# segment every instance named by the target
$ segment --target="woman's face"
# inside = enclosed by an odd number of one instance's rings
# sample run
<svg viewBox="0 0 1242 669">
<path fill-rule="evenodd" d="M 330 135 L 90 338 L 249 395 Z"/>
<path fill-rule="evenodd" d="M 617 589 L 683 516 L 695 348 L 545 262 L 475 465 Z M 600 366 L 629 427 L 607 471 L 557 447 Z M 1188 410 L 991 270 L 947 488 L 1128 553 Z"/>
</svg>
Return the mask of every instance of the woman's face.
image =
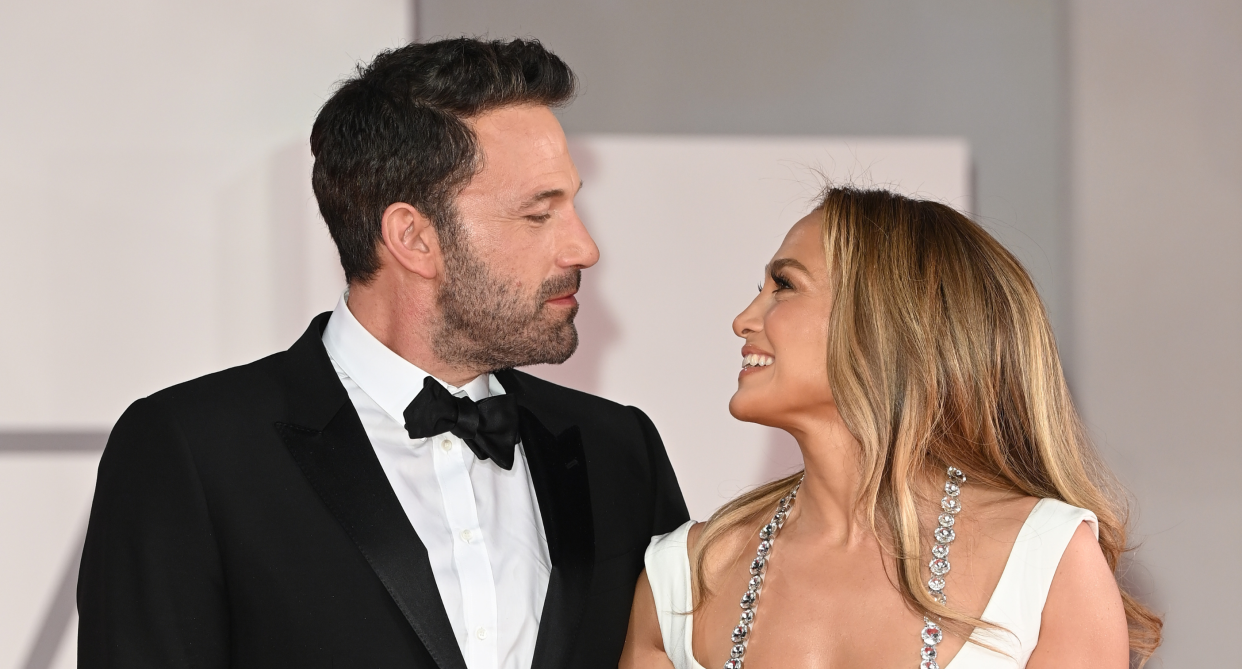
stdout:
<svg viewBox="0 0 1242 669">
<path fill-rule="evenodd" d="M 828 329 L 832 298 L 820 228 L 821 212 L 814 212 L 794 225 L 767 267 L 759 295 L 733 322 L 733 332 L 746 341 L 742 349 L 743 367 L 739 376 L 738 389 L 730 401 L 730 413 L 737 419 L 789 430 L 806 429 L 808 422 L 817 422 L 836 413 L 827 372 Z"/>
</svg>

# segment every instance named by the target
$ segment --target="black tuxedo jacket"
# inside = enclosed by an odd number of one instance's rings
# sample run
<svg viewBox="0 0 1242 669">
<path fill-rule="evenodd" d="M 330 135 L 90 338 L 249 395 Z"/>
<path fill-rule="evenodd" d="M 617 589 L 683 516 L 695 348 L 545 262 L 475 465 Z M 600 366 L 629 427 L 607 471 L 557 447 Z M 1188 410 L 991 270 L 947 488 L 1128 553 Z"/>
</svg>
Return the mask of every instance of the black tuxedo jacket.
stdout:
<svg viewBox="0 0 1242 669">
<path fill-rule="evenodd" d="M 423 546 L 393 492 L 320 340 L 329 315 L 321 314 L 291 350 L 170 388 L 134 403 L 117 422 L 101 460 L 78 584 L 79 667 L 386 668 L 465 669 Z M 616 667 L 624 639 L 634 587 L 651 536 L 670 531 L 688 519 L 687 511 L 658 432 L 641 411 L 555 385 L 517 371 L 496 374 L 520 407 L 521 435 L 549 546 L 552 570 L 532 664 L 538 669 Z"/>
</svg>

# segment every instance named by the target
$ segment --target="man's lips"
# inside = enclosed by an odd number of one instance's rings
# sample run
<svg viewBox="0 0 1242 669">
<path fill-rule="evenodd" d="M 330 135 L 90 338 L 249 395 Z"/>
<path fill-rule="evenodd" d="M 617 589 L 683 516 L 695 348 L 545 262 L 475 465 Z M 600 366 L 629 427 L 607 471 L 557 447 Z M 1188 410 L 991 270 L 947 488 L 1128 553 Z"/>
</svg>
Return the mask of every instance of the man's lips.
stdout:
<svg viewBox="0 0 1242 669">
<path fill-rule="evenodd" d="M 575 293 L 569 293 L 569 294 L 547 300 L 545 303 L 552 306 L 557 306 L 570 307 L 578 305 L 578 302 L 575 296 Z"/>
</svg>

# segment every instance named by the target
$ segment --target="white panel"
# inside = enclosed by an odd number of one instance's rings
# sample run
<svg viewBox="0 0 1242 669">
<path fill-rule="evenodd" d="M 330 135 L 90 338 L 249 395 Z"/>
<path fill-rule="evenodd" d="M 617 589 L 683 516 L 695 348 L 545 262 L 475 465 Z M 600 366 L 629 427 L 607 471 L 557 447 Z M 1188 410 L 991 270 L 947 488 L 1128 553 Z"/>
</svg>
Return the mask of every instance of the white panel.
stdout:
<svg viewBox="0 0 1242 669">
<path fill-rule="evenodd" d="M 0 453 L 0 667 L 20 667 L 27 657 L 68 570 L 73 570 L 70 561 L 76 558 L 87 520 L 99 453 Z"/>
<path fill-rule="evenodd" d="M 763 269 L 790 226 L 808 211 L 823 181 L 883 186 L 969 209 L 969 151 L 963 140 L 947 139 L 750 138 L 594 135 L 573 137 L 571 149 L 586 184 L 577 201 L 583 217 L 601 249 L 601 263 L 584 273 L 579 324 L 582 343 L 579 351 L 566 365 L 531 368 L 537 375 L 642 408 L 651 416 L 667 445 L 693 516 L 702 519 L 721 503 L 747 487 L 795 470 L 801 464 L 796 445 L 785 433 L 734 420 L 726 410 L 740 367 L 741 341 L 731 333 L 731 319 L 753 299 Z"/>
<path fill-rule="evenodd" d="M 411 26 L 409 0 L 333 0 L 185 3 L 138 0 L 97 3 L 76 0 L 54 3 L 3 3 L 0 13 L 0 90 L 4 90 L 0 150 L 0 298 L 5 306 L 0 351 L 0 428 L 108 428 L 130 401 L 165 386 L 287 347 L 315 311 L 331 309 L 342 282 L 307 183 L 309 126 L 333 84 L 381 49 L 402 45 Z"/>
</svg>

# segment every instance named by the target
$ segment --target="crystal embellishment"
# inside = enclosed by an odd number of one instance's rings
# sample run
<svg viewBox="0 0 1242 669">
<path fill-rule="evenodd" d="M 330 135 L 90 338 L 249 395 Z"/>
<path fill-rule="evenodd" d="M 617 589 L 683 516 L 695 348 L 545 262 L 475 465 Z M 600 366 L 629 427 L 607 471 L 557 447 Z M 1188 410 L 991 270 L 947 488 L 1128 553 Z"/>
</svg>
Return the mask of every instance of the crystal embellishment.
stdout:
<svg viewBox="0 0 1242 669">
<path fill-rule="evenodd" d="M 787 518 L 802 482 L 800 480 L 792 491 L 778 502 L 777 509 L 769 523 L 763 526 L 759 532 L 761 541 L 756 551 L 756 556 L 750 567 L 751 578 L 746 592 L 742 595 L 741 602 L 742 611 L 738 625 L 731 634 L 733 645 L 730 651 L 730 659 L 725 662 L 724 669 L 742 669 L 751 627 L 755 619 L 755 610 L 762 585 L 768 557 L 773 550 L 775 539 Z"/>
<path fill-rule="evenodd" d="M 934 623 L 927 621 L 922 631 L 921 636 L 925 644 L 932 646 L 938 645 L 943 640 L 943 634 L 940 628 Z"/>
<path fill-rule="evenodd" d="M 937 656 L 937 648 L 933 645 L 924 645 L 920 654 L 922 660 L 935 660 Z"/>
<path fill-rule="evenodd" d="M 956 520 L 954 515 L 946 513 L 939 514 L 938 521 L 939 525 L 943 527 L 950 528 L 955 524 Z"/>
<path fill-rule="evenodd" d="M 937 576 L 942 576 L 950 571 L 950 563 L 944 559 L 938 558 L 932 560 L 929 564 L 930 571 Z"/>
<path fill-rule="evenodd" d="M 734 629 L 731 637 L 733 642 L 736 644 L 740 644 L 747 639 L 749 632 L 748 626 L 740 625 Z"/>
<path fill-rule="evenodd" d="M 961 511 L 961 505 L 959 499 L 955 497 L 949 497 L 947 496 L 942 499 L 941 506 L 943 510 L 947 513 L 955 515 Z"/>
<path fill-rule="evenodd" d="M 947 544 L 952 542 L 955 538 L 955 532 L 951 528 L 940 527 L 935 530 L 934 535 L 936 541 L 942 544 Z"/>
<path fill-rule="evenodd" d="M 949 551 L 949 546 L 944 544 L 937 544 L 932 547 L 932 555 L 937 558 L 947 558 Z"/>
<path fill-rule="evenodd" d="M 922 669 L 939 669 L 939 665 L 933 660 L 925 660 L 920 663 L 919 668 Z"/>
</svg>

